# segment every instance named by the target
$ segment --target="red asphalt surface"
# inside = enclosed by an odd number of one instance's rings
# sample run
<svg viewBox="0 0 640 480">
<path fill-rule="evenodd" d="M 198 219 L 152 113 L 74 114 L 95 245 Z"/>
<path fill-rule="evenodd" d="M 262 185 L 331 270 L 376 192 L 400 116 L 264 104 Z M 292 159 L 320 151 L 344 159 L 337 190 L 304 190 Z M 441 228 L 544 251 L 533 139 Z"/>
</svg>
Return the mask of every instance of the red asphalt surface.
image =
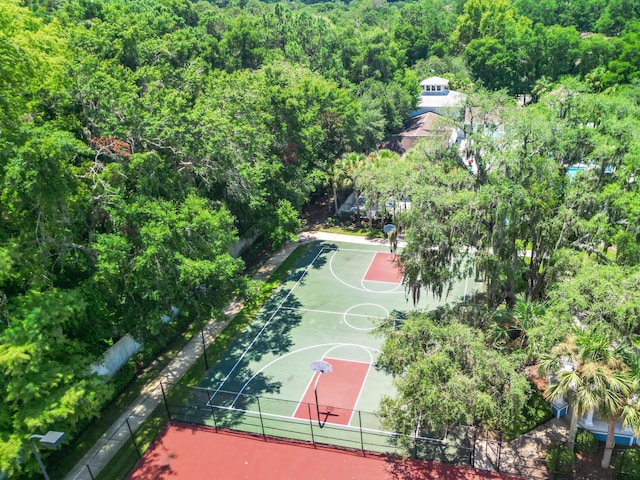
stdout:
<svg viewBox="0 0 640 480">
<path fill-rule="evenodd" d="M 348 452 L 272 440 L 265 441 L 260 437 L 224 432 L 215 432 L 214 428 L 190 425 L 172 422 L 154 442 L 126 480 L 155 480 L 172 479 L 187 480 L 220 479 L 239 480 L 243 479 L 260 480 L 352 480 L 461 480 L 516 479 L 516 477 L 444 464 L 406 460 Z"/>
<path fill-rule="evenodd" d="M 370 363 L 359 362 L 330 358 L 322 358 L 332 365 L 332 373 L 323 373 L 318 382 L 317 389 L 321 422 L 344 425 L 348 425 L 370 368 Z M 312 379 L 300 403 L 293 416 L 302 419 L 309 419 L 311 414 L 311 420 L 318 421 L 314 388 L 316 380 L 321 373 L 315 371 Z"/>
<path fill-rule="evenodd" d="M 385 282 L 392 283 L 401 283 L 403 275 L 396 263 L 396 255 L 389 253 L 376 252 L 373 260 L 364 276 L 364 280 Z"/>
</svg>

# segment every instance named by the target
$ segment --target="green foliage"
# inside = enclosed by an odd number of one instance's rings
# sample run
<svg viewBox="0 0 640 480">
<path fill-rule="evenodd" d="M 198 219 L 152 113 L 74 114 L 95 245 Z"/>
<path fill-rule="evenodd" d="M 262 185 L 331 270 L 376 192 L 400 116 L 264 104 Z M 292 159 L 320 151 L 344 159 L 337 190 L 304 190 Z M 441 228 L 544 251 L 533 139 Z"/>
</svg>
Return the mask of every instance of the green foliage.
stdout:
<svg viewBox="0 0 640 480">
<path fill-rule="evenodd" d="M 524 406 L 521 415 L 508 430 L 509 435 L 514 434 L 525 434 L 540 425 L 548 421 L 554 416 L 550 405 L 536 388 L 532 386 L 531 395 L 528 402 Z"/>
<path fill-rule="evenodd" d="M 579 311 L 585 325 L 595 327 L 601 325 L 606 325 L 622 337 L 627 338 L 638 329 L 638 321 L 636 307 L 639 301 L 637 290 L 640 273 L 637 268 L 627 268 L 613 264 L 601 265 L 589 258 L 583 256 L 579 270 L 561 279 L 562 281 L 555 285 L 549 294 L 553 307 L 559 317 L 561 315 L 570 316 Z"/>
<path fill-rule="evenodd" d="M 276 213 L 278 217 L 277 225 L 272 231 L 268 231 L 267 235 L 271 242 L 274 249 L 280 248 L 283 245 L 288 241 L 296 240 L 300 226 L 300 222 L 297 211 L 293 207 L 287 200 L 282 200 L 278 202 L 278 207 Z"/>
<path fill-rule="evenodd" d="M 119 395 L 134 378 L 135 374 L 135 365 L 134 367 L 135 359 L 129 359 L 129 361 L 122 366 L 118 371 L 109 381 L 109 383 L 113 389 L 115 395 Z"/>
<path fill-rule="evenodd" d="M 44 293 L 32 291 L 13 299 L 9 306 L 9 326 L 0 333 L 0 380 L 4 394 L 0 403 L 0 435 L 5 446 L 0 457 L 0 470 L 11 475 L 20 472 L 23 468 L 37 470 L 34 458 L 28 453 L 25 460 L 22 452 L 29 452 L 28 439 L 30 434 L 55 429 L 74 435 L 85 421 L 97 415 L 101 406 L 110 394 L 110 387 L 89 372 L 88 366 L 91 358 L 86 355 L 81 343 L 68 336 L 69 331 L 86 314 L 83 303 L 77 292 L 52 290 Z"/>
<path fill-rule="evenodd" d="M 640 450 L 636 449 L 629 449 L 618 453 L 615 463 L 615 469 L 617 474 L 617 478 L 637 478 L 640 474 Z"/>
<path fill-rule="evenodd" d="M 599 445 L 599 443 L 595 435 L 591 432 L 587 430 L 583 429 L 578 429 L 575 442 L 576 451 L 580 453 L 593 454 L 597 452 Z"/>
<path fill-rule="evenodd" d="M 548 447 L 545 459 L 547 465 L 547 469 L 551 472 L 564 473 L 572 473 L 575 461 L 573 453 L 568 449 L 566 445 L 553 443 Z"/>
<path fill-rule="evenodd" d="M 0 416 L 3 458 L 13 458 L 22 447 L 24 422 L 46 427 L 55 415 L 69 432 L 92 416 L 107 393 L 80 369 L 124 333 L 134 333 L 156 351 L 183 328 L 213 316 L 243 286 L 242 263 L 227 252 L 239 238 L 260 235 L 276 247 L 296 235 L 301 206 L 324 191 L 355 187 L 377 202 L 411 196 L 416 209 L 401 214 L 410 244 L 405 257 L 410 285 L 445 295 L 448 282 L 474 269 L 486 277 L 488 306 L 514 310 L 517 292 L 526 287 L 527 299 L 544 298 L 547 282 L 563 280 L 572 266 L 562 247 L 591 251 L 617 243 L 615 261 L 630 268 L 622 285 L 626 292 L 635 278 L 640 233 L 637 182 L 638 175 L 638 90 L 632 83 L 638 76 L 638 9 L 629 0 L 556 2 L 502 1 L 318 4 L 219 3 L 148 0 L 97 2 L 0 0 L 0 314 L 5 364 L 1 376 L 6 392 L 22 387 L 23 378 L 10 372 L 28 357 L 49 365 L 64 378 L 47 383 L 32 371 L 33 389 L 65 398 L 66 406 L 35 423 L 7 407 Z M 537 107 L 513 111 L 503 95 L 470 97 L 484 114 L 465 144 L 480 166 L 477 177 L 471 176 L 457 150 L 441 148 L 401 159 L 381 153 L 364 157 L 400 128 L 415 103 L 419 79 L 432 75 L 447 76 L 453 88 L 471 91 L 481 85 L 518 94 L 536 89 Z M 538 353 L 563 332 L 569 317 L 555 304 L 550 312 L 519 328 L 521 344 Z M 635 320 L 632 295 L 606 319 L 627 333 Z M 564 167 L 585 161 L 594 168 L 569 183 Z M 504 137 L 484 134 L 499 131 L 489 118 L 497 110 L 510 127 Z M 54 313 L 61 314 L 54 334 L 40 331 Z M 584 77 L 587 83 L 551 84 L 568 74 Z M 59 358 L 64 348 L 72 352 L 70 365 L 63 373 Z M 179 307 L 179 317 L 165 326 L 162 317 Z M 517 253 L 524 244 L 533 254 L 524 262 Z M 582 293 L 599 298 L 600 283 Z M 69 412 L 81 399 L 88 408 Z M 607 33 L 580 38 L 582 31 Z M 65 311 L 66 302 L 76 303 L 72 313 Z M 479 398 L 478 411 L 490 408 Z M 465 257 L 471 244 L 478 254 Z"/>
<path fill-rule="evenodd" d="M 398 396 L 382 398 L 379 413 L 387 427 L 409 435 L 417 429 L 422 432 L 438 432 L 452 424 L 475 425 L 508 431 L 520 417 L 531 396 L 531 386 L 524 376 L 518 373 L 518 363 L 512 359 L 486 347 L 482 332 L 458 323 L 451 313 L 437 320 L 427 314 L 412 313 L 397 330 L 391 323 L 380 327 L 386 338 L 382 354 L 378 361 L 380 366 L 394 375 Z M 468 395 L 469 390 L 475 392 L 473 396 Z"/>
</svg>

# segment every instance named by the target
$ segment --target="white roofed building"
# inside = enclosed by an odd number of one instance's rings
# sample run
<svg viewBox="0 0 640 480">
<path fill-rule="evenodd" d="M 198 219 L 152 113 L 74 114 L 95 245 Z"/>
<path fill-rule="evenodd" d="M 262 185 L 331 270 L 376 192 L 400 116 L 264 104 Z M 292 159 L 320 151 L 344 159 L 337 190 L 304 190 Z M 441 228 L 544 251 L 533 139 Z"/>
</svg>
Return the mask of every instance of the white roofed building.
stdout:
<svg viewBox="0 0 640 480">
<path fill-rule="evenodd" d="M 466 96 L 459 92 L 447 89 L 449 80 L 440 77 L 432 76 L 420 82 L 422 89 L 416 106 L 416 110 L 412 112 L 412 116 L 416 116 L 428 112 L 432 112 L 444 115 L 452 116 L 461 115 L 463 111 L 463 106 Z"/>
</svg>

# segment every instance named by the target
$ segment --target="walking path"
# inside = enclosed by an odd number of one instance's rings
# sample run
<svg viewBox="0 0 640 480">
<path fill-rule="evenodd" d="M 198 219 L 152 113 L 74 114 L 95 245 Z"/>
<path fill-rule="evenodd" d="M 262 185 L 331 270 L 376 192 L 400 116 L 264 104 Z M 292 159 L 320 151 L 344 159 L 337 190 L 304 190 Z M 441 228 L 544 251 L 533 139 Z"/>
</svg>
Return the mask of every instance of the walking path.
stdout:
<svg viewBox="0 0 640 480">
<path fill-rule="evenodd" d="M 165 392 L 185 374 L 203 352 L 202 338 L 196 335 L 183 349 L 162 371 L 157 378 L 149 382 L 142 390 L 140 395 L 122 414 L 85 455 L 65 478 L 65 480 L 92 480 L 101 472 L 118 451 L 131 437 L 131 432 L 135 432 L 161 402 L 163 398 L 160 382 L 164 384 Z M 233 302 L 224 309 L 226 319 L 222 321 L 212 320 L 203 328 L 206 346 L 213 341 L 243 307 L 243 302 Z M 283 261 L 291 254 L 298 244 L 294 242 L 287 245 L 268 259 L 252 276 L 255 280 L 266 280 Z M 387 240 L 379 239 L 367 239 L 362 237 L 318 232 L 303 232 L 300 236 L 300 242 L 317 240 L 383 244 Z"/>
</svg>

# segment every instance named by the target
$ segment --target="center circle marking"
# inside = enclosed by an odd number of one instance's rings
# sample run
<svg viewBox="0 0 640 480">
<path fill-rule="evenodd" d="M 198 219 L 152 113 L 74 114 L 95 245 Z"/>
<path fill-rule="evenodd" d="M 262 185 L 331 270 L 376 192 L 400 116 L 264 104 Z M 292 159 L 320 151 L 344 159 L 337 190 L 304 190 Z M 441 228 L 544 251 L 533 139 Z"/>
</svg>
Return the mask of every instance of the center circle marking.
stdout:
<svg viewBox="0 0 640 480">
<path fill-rule="evenodd" d="M 366 331 L 370 331 L 376 328 L 375 326 L 370 326 L 372 321 L 368 320 L 374 315 L 351 314 L 353 315 L 358 315 L 358 317 L 362 317 L 369 325 L 369 326 L 365 327 L 354 324 L 355 323 L 352 319 L 351 323 L 348 319 L 348 317 L 353 310 L 362 307 L 371 306 L 376 307 L 381 310 L 384 314 L 382 318 L 387 318 L 389 315 L 389 311 L 384 307 L 378 304 L 368 303 L 361 303 L 353 306 L 346 310 L 343 315 L 343 322 L 351 328 L 355 330 Z"/>
</svg>

